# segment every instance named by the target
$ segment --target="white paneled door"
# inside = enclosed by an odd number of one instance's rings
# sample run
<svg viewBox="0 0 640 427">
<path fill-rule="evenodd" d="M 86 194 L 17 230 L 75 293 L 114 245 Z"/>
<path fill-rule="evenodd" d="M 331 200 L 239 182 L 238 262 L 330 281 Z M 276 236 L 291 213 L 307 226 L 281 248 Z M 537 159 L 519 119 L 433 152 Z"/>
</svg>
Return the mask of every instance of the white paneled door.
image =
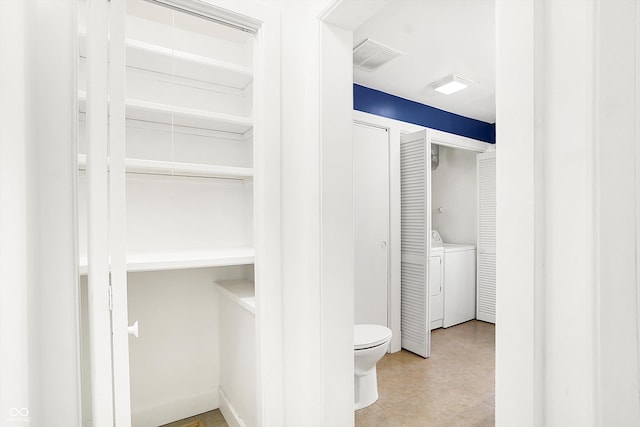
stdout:
<svg viewBox="0 0 640 427">
<path fill-rule="evenodd" d="M 431 185 L 430 146 L 427 130 L 425 130 L 401 136 L 400 143 L 401 193 L 401 336 L 402 347 L 425 358 L 430 355 L 430 319 L 429 312 L 430 296 L 428 290 L 431 224 Z"/>
<path fill-rule="evenodd" d="M 496 319 L 496 151 L 477 154 L 478 188 L 478 195 L 479 205 L 478 216 L 477 275 L 477 289 L 476 318 L 480 320 L 495 323 Z"/>
<path fill-rule="evenodd" d="M 389 138 L 387 129 L 355 123 L 353 127 L 353 160 L 355 265 L 354 273 L 355 279 L 355 324 L 371 324 L 388 325 L 388 252 L 389 226 Z"/>
</svg>

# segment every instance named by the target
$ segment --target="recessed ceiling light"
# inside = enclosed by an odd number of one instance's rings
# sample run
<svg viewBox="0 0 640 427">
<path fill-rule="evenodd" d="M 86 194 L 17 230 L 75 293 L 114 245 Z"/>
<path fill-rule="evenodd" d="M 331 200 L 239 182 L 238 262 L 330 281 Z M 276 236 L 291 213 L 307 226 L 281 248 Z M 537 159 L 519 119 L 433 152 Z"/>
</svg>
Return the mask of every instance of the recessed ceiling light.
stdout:
<svg viewBox="0 0 640 427">
<path fill-rule="evenodd" d="M 453 74 L 430 84 L 428 86 L 439 92 L 448 95 L 459 91 L 465 88 L 474 82 L 454 74 Z"/>
</svg>

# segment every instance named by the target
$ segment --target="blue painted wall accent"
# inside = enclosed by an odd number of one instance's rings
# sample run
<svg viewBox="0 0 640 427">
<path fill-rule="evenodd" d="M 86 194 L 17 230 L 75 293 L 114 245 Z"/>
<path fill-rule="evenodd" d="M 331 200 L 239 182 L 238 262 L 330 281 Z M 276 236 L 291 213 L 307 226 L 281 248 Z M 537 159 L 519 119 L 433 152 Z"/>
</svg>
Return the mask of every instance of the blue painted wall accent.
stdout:
<svg viewBox="0 0 640 427">
<path fill-rule="evenodd" d="M 365 112 L 405 122 L 411 123 L 495 144 L 496 139 L 495 132 L 495 125 L 478 120 L 469 118 L 382 92 L 359 85 L 354 84 L 353 94 L 354 98 L 354 109 Z"/>
</svg>

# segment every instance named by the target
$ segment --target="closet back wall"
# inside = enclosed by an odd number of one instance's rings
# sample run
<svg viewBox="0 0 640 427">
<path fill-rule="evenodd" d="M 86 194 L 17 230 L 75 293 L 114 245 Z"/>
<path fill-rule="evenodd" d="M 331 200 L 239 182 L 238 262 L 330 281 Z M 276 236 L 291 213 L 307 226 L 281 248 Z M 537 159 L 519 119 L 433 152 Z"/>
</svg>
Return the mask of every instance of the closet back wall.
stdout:
<svg viewBox="0 0 640 427">
<path fill-rule="evenodd" d="M 432 228 L 439 231 L 445 243 L 477 244 L 477 224 L 476 153 L 461 149 L 455 149 L 441 146 L 439 150 L 440 159 L 438 168 L 432 172 L 432 207 L 434 211 L 432 217 Z M 440 207 L 444 208 L 442 212 L 437 211 Z"/>
</svg>

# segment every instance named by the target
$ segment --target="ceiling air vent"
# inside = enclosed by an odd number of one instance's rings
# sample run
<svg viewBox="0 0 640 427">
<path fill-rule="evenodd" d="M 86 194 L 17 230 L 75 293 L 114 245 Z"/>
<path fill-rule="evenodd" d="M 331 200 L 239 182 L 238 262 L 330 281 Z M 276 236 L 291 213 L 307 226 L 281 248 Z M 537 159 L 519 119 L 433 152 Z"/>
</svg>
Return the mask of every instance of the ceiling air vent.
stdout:
<svg viewBox="0 0 640 427">
<path fill-rule="evenodd" d="M 357 68 L 368 71 L 373 71 L 382 65 L 403 54 L 402 52 L 396 50 L 369 39 L 366 39 L 353 49 L 353 65 Z"/>
</svg>

